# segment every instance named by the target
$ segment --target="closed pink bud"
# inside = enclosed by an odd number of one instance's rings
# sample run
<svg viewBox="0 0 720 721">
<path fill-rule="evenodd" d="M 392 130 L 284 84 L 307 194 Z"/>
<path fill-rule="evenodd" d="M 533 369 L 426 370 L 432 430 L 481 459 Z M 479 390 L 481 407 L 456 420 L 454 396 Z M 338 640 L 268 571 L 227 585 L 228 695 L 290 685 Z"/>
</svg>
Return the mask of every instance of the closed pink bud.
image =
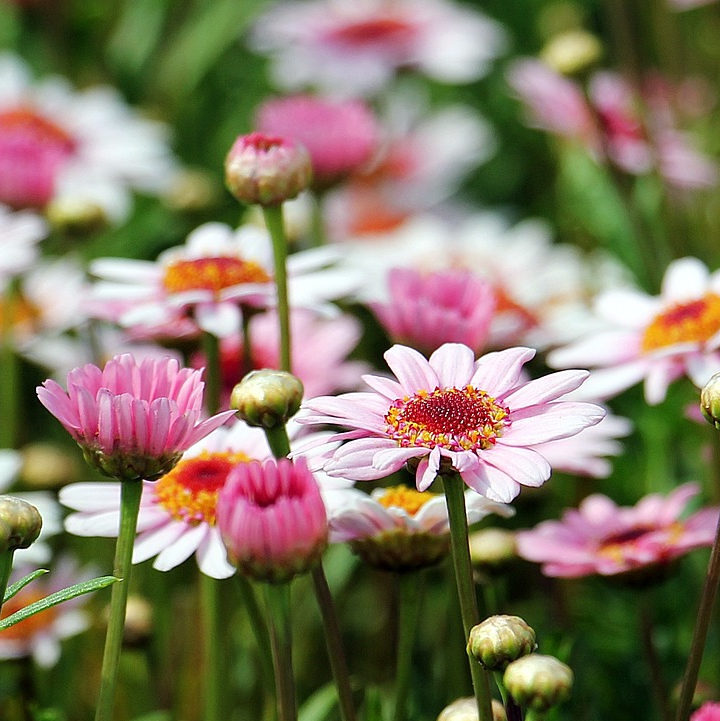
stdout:
<svg viewBox="0 0 720 721">
<path fill-rule="evenodd" d="M 303 458 L 292 461 L 286 459 L 259 461 L 238 464 L 231 472 L 219 495 L 217 505 L 217 523 L 227 550 L 228 560 L 242 572 L 254 579 L 278 583 L 290 580 L 294 575 L 308 571 L 319 559 L 327 544 L 328 527 L 324 504 L 316 481 Z"/>
</svg>

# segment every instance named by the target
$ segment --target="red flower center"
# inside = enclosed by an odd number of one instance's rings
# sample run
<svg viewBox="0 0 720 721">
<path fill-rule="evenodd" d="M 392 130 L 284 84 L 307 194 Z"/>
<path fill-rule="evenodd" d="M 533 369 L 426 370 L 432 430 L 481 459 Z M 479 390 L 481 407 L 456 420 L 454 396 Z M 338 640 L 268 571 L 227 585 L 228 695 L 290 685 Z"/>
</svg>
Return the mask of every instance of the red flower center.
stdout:
<svg viewBox="0 0 720 721">
<path fill-rule="evenodd" d="M 221 256 L 174 261 L 166 267 L 163 282 L 168 292 L 177 293 L 193 290 L 207 290 L 216 294 L 226 288 L 242 284 L 263 283 L 269 283 L 271 278 L 262 266 L 256 262 L 237 257 Z"/>
<path fill-rule="evenodd" d="M 51 200 L 54 192 L 57 174 L 76 150 L 76 142 L 66 131 L 29 108 L 20 107 L 0 112 L 0 201 L 14 207 L 41 207 Z"/>
<path fill-rule="evenodd" d="M 395 400 L 385 416 L 387 434 L 402 447 L 440 447 L 455 451 L 485 450 L 495 445 L 497 438 L 501 436 L 504 428 L 510 424 L 509 409 L 484 392 L 469 385 L 462 388 L 437 388 L 432 392 L 420 391 L 411 397 Z"/>
<path fill-rule="evenodd" d="M 412 24 L 400 18 L 389 16 L 380 16 L 374 18 L 353 22 L 349 22 L 332 30 L 328 35 L 329 39 L 343 45 L 359 47 L 382 45 L 393 45 L 402 47 L 408 44 L 414 38 L 416 30 Z"/>
<path fill-rule="evenodd" d="M 643 336 L 641 347 L 644 352 L 651 352 L 657 349 L 681 343 L 703 343 L 707 341 L 720 331 L 720 296 L 714 293 L 708 293 L 703 298 L 685 303 L 677 304 L 656 316 L 646 329 Z"/>
<path fill-rule="evenodd" d="M 154 487 L 156 499 L 170 514 L 173 518 L 194 524 L 205 522 L 210 525 L 215 525 L 217 497 L 234 465 L 247 462 L 251 459 L 244 453 L 217 452 L 213 453 L 204 452 L 198 456 L 181 460 L 173 469 L 159 480 Z"/>
</svg>

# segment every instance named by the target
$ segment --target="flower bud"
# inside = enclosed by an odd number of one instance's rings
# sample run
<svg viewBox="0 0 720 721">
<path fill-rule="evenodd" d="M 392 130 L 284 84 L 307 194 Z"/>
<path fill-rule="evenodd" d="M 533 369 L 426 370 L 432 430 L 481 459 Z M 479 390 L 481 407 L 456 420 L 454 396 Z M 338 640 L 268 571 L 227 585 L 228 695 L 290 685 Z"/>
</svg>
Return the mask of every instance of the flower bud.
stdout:
<svg viewBox="0 0 720 721">
<path fill-rule="evenodd" d="M 234 388 L 231 395 L 230 406 L 237 411 L 237 415 L 249 425 L 269 429 L 275 428 L 283 424 L 298 411 L 303 397 L 303 384 L 298 378 L 287 372 L 278 370 L 264 369 L 250 372 Z"/>
<path fill-rule="evenodd" d="M 23 500 L 10 496 L 0 496 L 0 552 L 11 551 L 27 548 L 37 539 L 42 527 L 42 519 L 36 507 Z"/>
<path fill-rule="evenodd" d="M 517 557 L 516 550 L 515 534 L 511 531 L 499 528 L 483 528 L 469 535 L 469 545 L 471 560 L 474 566 L 486 571 L 497 571 Z"/>
<path fill-rule="evenodd" d="M 554 657 L 540 654 L 530 654 L 514 661 L 507 666 L 503 678 L 504 685 L 517 703 L 539 711 L 545 711 L 567 699 L 570 694 L 573 682 L 573 672 L 568 666 Z"/>
<path fill-rule="evenodd" d="M 473 697 L 464 698 L 458 699 L 446 707 L 438 716 L 437 721 L 478 721 L 477 700 Z M 498 701 L 493 698 L 491 704 L 493 721 L 508 721 L 503 705 Z"/>
<path fill-rule="evenodd" d="M 252 133 L 238 137 L 227 155 L 225 163 L 225 178 L 228 189 L 241 203 L 269 206 L 276 205 L 295 197 L 303 190 L 309 187 L 312 177 L 312 168 L 309 154 L 305 148 L 293 140 L 259 133 Z"/>
<path fill-rule="evenodd" d="M 467 649 L 469 654 L 473 655 L 487 670 L 503 670 L 511 662 L 534 651 L 537 646 L 535 632 L 523 619 L 517 616 L 503 615 L 496 615 L 488 618 L 471 629 Z"/>
<path fill-rule="evenodd" d="M 560 74 L 570 75 L 584 71 L 600 59 L 603 51 L 601 42 L 593 35 L 581 29 L 573 29 L 556 35 L 546 44 L 541 53 L 541 59 Z"/>
<path fill-rule="evenodd" d="M 700 403 L 701 410 L 706 419 L 716 427 L 720 431 L 720 373 L 715 373 L 701 390 Z"/>
</svg>

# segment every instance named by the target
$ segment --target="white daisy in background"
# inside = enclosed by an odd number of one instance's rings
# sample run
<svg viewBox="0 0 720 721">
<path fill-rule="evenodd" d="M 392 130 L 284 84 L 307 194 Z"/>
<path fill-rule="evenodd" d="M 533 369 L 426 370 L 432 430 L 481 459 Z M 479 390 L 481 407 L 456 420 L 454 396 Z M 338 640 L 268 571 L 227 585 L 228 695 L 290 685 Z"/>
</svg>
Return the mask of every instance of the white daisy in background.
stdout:
<svg viewBox="0 0 720 721">
<path fill-rule="evenodd" d="M 664 400 L 669 384 L 686 375 L 699 387 L 703 387 L 712 375 L 720 369 L 720 271 L 711 272 L 698 258 L 687 257 L 670 262 L 664 275 L 660 296 L 651 296 L 637 289 L 611 290 L 598 296 L 594 309 L 602 323 L 600 329 L 548 355 L 548 361 L 553 367 L 564 368 L 579 362 L 594 370 L 582 392 L 583 397 L 609 398 L 643 380 L 646 402 L 656 404 Z"/>
<path fill-rule="evenodd" d="M 61 640 L 82 633 L 89 625 L 91 617 L 81 608 L 89 599 L 89 594 L 85 594 L 38 613 L 0 632 L 0 658 L 5 659 L 31 656 L 37 665 L 46 668 L 54 666 L 61 656 Z M 2 614 L 4 618 L 32 603 L 69 586 L 89 580 L 96 575 L 95 570 L 87 567 L 79 568 L 76 561 L 70 557 L 64 556 L 54 563 L 51 572 L 33 581 L 2 606 Z M 33 566 L 16 566 L 11 575 L 10 582 L 16 581 L 34 570 Z"/>
<path fill-rule="evenodd" d="M 468 83 L 485 75 L 492 60 L 505 48 L 505 35 L 501 25 L 475 10 L 442 0 L 306 0 L 276 4 L 258 19 L 249 42 L 255 50 L 273 56 L 272 78 L 279 88 L 297 89 L 309 86 L 344 95 L 359 95 L 378 92 L 392 80 L 398 70 L 410 68 L 445 83 Z"/>
<path fill-rule="evenodd" d="M 0 203 L 0 289 L 5 287 L 8 280 L 30 268 L 38 256 L 38 244 L 47 234 L 47 226 L 44 220 L 33 212 L 28 211 L 12 212 L 10 208 Z"/>
<path fill-rule="evenodd" d="M 46 544 L 47 539 L 62 531 L 61 510 L 53 493 L 42 491 L 8 491 L 15 481 L 20 473 L 23 462 L 22 455 L 17 451 L 9 449 L 0 449 L 0 492 L 22 499 L 34 506 L 38 509 L 42 519 L 42 527 L 38 539 L 29 547 L 25 549 L 18 549 L 14 554 L 14 565 L 24 565 L 29 567 L 33 570 L 49 561 L 51 557 L 51 548 Z"/>
<path fill-rule="evenodd" d="M 118 222 L 129 212 L 132 189 L 156 194 L 166 189 L 172 180 L 175 166 L 168 146 L 166 128 L 160 124 L 143 118 L 128 106 L 114 89 L 106 86 L 74 91 L 65 79 L 55 76 L 34 82 L 27 65 L 15 55 L 0 53 L 0 201 L 15 207 L 45 207 L 49 202 L 65 200 L 99 206 L 109 219 Z"/>
<path fill-rule="evenodd" d="M 241 326 L 241 304 L 265 308 L 276 304 L 272 246 L 268 232 L 249 224 L 236 230 L 222 223 L 206 223 L 190 233 L 185 244 L 163 252 L 155 262 L 120 258 L 95 259 L 90 269 L 101 280 L 93 287 L 93 302 L 115 302 L 123 311 L 116 320 L 124 327 L 160 325 L 174 321 L 182 312 L 191 313 L 200 328 L 219 337 L 235 334 Z M 328 267 L 340 257 L 339 248 L 325 247 L 295 253 L 288 257 L 288 291 L 292 307 L 309 307 L 327 311 L 334 309 L 328 301 L 349 295 L 359 285 L 360 275 L 350 270 Z"/>
<path fill-rule="evenodd" d="M 153 567 L 161 571 L 167 571 L 177 566 L 194 554 L 201 572 L 213 578 L 227 578 L 235 572 L 235 568 L 229 564 L 216 522 L 216 506 L 218 494 L 234 465 L 255 460 L 265 460 L 272 456 L 262 429 L 250 427 L 240 421 L 229 427 L 220 427 L 188 450 L 172 470 L 156 482 L 144 481 L 132 563 L 139 563 L 154 557 Z M 120 513 L 120 483 L 72 483 L 60 491 L 60 503 L 74 510 L 65 520 L 66 530 L 74 535 L 117 537 Z M 325 479 L 324 474 L 316 474 L 324 495 L 330 498 L 334 489 L 347 487 L 351 482 L 340 479 Z M 299 429 L 291 423 L 290 432 L 294 435 Z"/>
</svg>

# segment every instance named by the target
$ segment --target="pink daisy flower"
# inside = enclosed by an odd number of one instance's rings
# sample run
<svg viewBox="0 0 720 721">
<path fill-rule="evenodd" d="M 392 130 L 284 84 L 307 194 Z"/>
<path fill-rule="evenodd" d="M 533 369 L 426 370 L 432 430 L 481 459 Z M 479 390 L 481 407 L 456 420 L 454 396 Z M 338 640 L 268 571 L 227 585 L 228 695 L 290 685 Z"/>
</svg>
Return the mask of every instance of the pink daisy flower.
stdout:
<svg viewBox="0 0 720 721">
<path fill-rule="evenodd" d="M 139 362 L 130 353 L 113 357 L 102 369 L 90 363 L 68 373 L 66 392 L 55 380 L 46 380 L 37 390 L 39 400 L 62 424 L 83 450 L 86 460 L 107 475 L 120 480 L 156 479 L 173 467 L 185 450 L 225 422 L 234 413 L 230 410 L 201 421 L 204 383 L 200 380 L 203 372 L 180 367 L 174 357 L 147 358 Z"/>
<path fill-rule="evenodd" d="M 291 138 L 303 145 L 309 152 L 313 170 L 313 185 L 320 188 L 326 188 L 340 181 L 366 164 L 376 150 L 379 139 L 379 127 L 369 108 L 360 101 L 333 101 L 306 95 L 266 100 L 257 111 L 257 126 L 259 131 Z"/>
<path fill-rule="evenodd" d="M 168 187 L 175 169 L 166 140 L 166 129 L 161 125 L 142 118 L 125 104 L 113 88 L 100 87 L 74 92 L 63 78 L 53 77 L 34 83 L 24 62 L 9 53 L 0 57 L 0 201 L 15 207 L 42 207 L 51 201 L 66 199 L 99 206 L 111 220 L 118 221 L 129 212 L 132 189 L 156 193 Z"/>
<path fill-rule="evenodd" d="M 275 56 L 271 71 L 274 82 L 280 87 L 291 89 L 313 86 L 350 96 L 374 93 L 390 82 L 398 69 L 409 67 L 445 83 L 466 83 L 485 75 L 490 63 L 504 47 L 505 39 L 501 27 L 481 14 L 442 0 L 306 0 L 301 2 L 278 3 L 257 21 L 251 41 L 255 49 Z"/>
<path fill-rule="evenodd" d="M 718 508 L 703 508 L 685 519 L 681 518 L 690 500 L 699 493 L 699 484 L 687 483 L 675 489 L 666 497 L 656 494 L 645 496 L 635 507 L 618 507 L 610 498 L 596 493 L 583 500 L 578 509 L 565 510 L 560 521 L 544 521 L 532 530 L 517 532 L 516 539 L 519 556 L 543 564 L 542 570 L 547 576 L 578 577 L 595 574 L 609 576 L 646 568 L 664 565 L 694 549 L 712 546 L 719 513 Z"/>
<path fill-rule="evenodd" d="M 231 425 L 218 428 L 190 448 L 172 470 L 155 482 L 144 482 L 140 505 L 132 562 L 137 564 L 154 557 L 153 567 L 160 571 L 169 571 L 182 563 L 194 554 L 201 572 L 213 578 L 227 578 L 236 571 L 228 562 L 217 524 L 217 498 L 231 471 L 236 465 L 265 460 L 272 456 L 264 431 L 238 421 Z M 65 529 L 74 535 L 96 537 L 117 537 L 120 515 L 120 483 L 73 483 L 60 490 L 60 503 L 74 510 L 65 520 Z M 319 473 L 324 495 L 331 500 L 340 489 L 348 486 L 349 482 L 326 478 Z M 292 436 L 297 435 L 298 427 L 291 423 L 288 429 Z M 307 458 L 312 459 L 316 453 L 309 449 Z"/>
<path fill-rule="evenodd" d="M 144 328 L 173 323 L 179 314 L 191 312 L 198 327 L 221 338 L 236 333 L 240 327 L 242 304 L 258 307 L 272 306 L 275 302 L 275 290 L 272 247 L 269 235 L 262 229 L 249 225 L 236 230 L 220 223 L 206 223 L 191 233 L 184 245 L 164 251 L 155 262 L 117 258 L 97 259 L 91 265 L 91 271 L 102 280 L 93 288 L 93 301 L 99 303 L 111 301 L 120 312 L 116 320 L 125 327 L 137 326 Z M 326 247 L 291 254 L 288 259 L 288 290 L 293 307 L 311 307 L 324 310 L 331 308 L 328 301 L 349 294 L 360 280 L 355 273 L 326 267 L 340 256 L 336 249 Z"/>
<path fill-rule="evenodd" d="M 487 354 L 475 361 L 473 351 L 465 345 L 445 343 L 427 359 L 409 347 L 395 345 L 383 356 L 397 380 L 368 375 L 362 378 L 373 391 L 306 400 L 298 416 L 298 422 L 344 425 L 354 430 L 335 436 L 335 440 L 349 440 L 336 450 L 324 469 L 330 474 L 357 480 L 381 479 L 399 469 L 408 461 L 417 462 L 416 485 L 421 492 L 430 486 L 441 468 L 453 467 L 460 474 L 467 485 L 493 501 L 509 502 L 519 493 L 521 485 L 540 486 L 549 478 L 552 469 L 546 459 L 530 446 L 576 434 L 584 428 L 599 422 L 606 412 L 594 404 L 556 400 L 581 385 L 588 373 L 578 370 L 560 372 L 532 381 L 522 381 L 522 366 L 536 354 L 531 348 L 518 348 Z"/>
<path fill-rule="evenodd" d="M 608 398 L 643 380 L 647 403 L 656 404 L 664 400 L 669 384 L 686 374 L 698 387 L 702 387 L 720 367 L 720 271 L 710 272 L 700 260 L 688 257 L 674 261 L 667 268 L 659 296 L 650 296 L 638 290 L 618 290 L 605 292 L 596 299 L 595 311 L 603 323 L 602 329 L 548 355 L 548 361 L 552 367 L 568 367 L 580 364 L 595 368 L 581 392 L 583 397 Z"/>
<path fill-rule="evenodd" d="M 395 268 L 388 273 L 388 284 L 391 300 L 388 304 L 374 303 L 370 306 L 392 340 L 409 345 L 423 352 L 431 352 L 446 342 L 464 343 L 476 352 L 484 348 L 488 340 L 496 302 L 495 290 L 489 283 L 473 275 L 470 271 L 450 270 L 425 274 L 411 269 Z"/>
<path fill-rule="evenodd" d="M 690 721 L 720 721 L 720 702 L 705 702 L 698 710 L 694 712 L 690 718 Z"/>
</svg>

